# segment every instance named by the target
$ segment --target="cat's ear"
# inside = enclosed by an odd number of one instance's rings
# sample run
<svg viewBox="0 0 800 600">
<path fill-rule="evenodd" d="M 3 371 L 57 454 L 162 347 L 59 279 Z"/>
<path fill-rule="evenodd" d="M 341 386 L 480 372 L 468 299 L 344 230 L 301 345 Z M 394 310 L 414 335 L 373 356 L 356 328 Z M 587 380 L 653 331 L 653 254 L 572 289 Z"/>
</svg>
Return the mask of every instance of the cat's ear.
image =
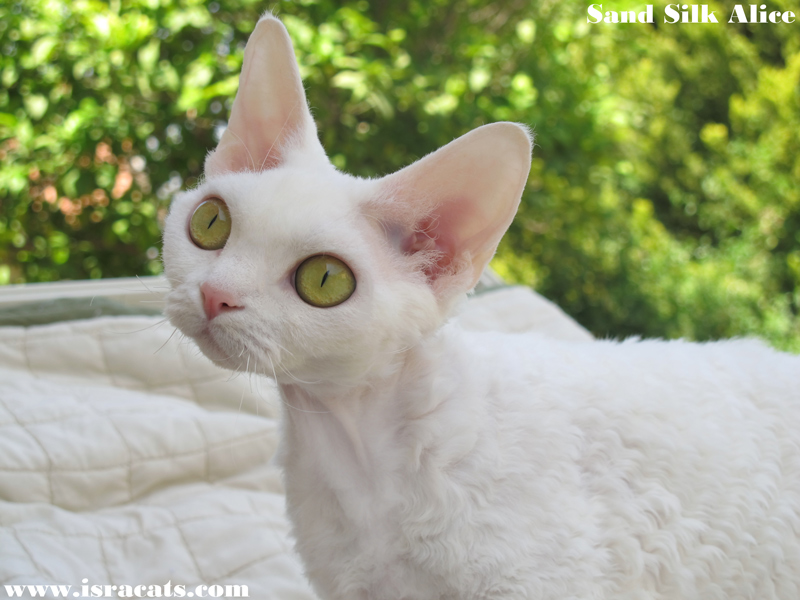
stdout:
<svg viewBox="0 0 800 600">
<path fill-rule="evenodd" d="M 404 169 L 384 178 L 383 200 L 376 205 L 377 212 L 398 251 L 408 256 L 420 254 L 419 268 L 423 270 L 437 295 L 444 300 L 473 288 L 485 267 L 493 256 L 498 244 L 514 217 L 530 170 L 532 138 L 527 128 L 514 123 L 496 123 L 477 128 Z"/>
<path fill-rule="evenodd" d="M 316 127 L 308 107 L 291 40 L 283 24 L 269 13 L 261 18 L 247 43 L 237 94 L 234 101 L 229 122 L 216 149 L 205 160 L 205 175 L 211 177 L 228 172 L 259 171 L 273 168 L 283 163 L 289 151 L 299 150 L 327 161 L 324 151 L 317 137 Z"/>
</svg>

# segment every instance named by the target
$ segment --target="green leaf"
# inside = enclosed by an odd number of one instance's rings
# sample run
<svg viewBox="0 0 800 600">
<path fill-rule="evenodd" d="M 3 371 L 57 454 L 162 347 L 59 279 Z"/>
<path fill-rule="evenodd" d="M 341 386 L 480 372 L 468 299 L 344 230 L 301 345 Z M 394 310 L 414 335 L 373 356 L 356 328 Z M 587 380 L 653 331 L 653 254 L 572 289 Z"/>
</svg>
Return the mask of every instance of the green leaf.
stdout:
<svg viewBox="0 0 800 600">
<path fill-rule="evenodd" d="M 51 58 L 52 53 L 58 42 L 55 37 L 47 36 L 39 39 L 31 46 L 30 59 L 25 66 L 28 68 L 35 68 L 49 61 Z"/>
<path fill-rule="evenodd" d="M 161 44 L 159 39 L 155 38 L 150 40 L 147 44 L 140 48 L 137 53 L 138 62 L 139 64 L 145 72 L 152 72 L 159 59 L 160 55 Z"/>
<path fill-rule="evenodd" d="M 39 120 L 44 116 L 48 109 L 49 103 L 45 96 L 37 94 L 29 94 L 24 97 L 23 101 L 27 114 L 34 120 Z"/>
<path fill-rule="evenodd" d="M 9 64 L 4 67 L 2 74 L 2 83 L 4 87 L 9 88 L 15 84 L 19 77 L 19 73 L 14 64 Z"/>
<path fill-rule="evenodd" d="M 205 63 L 204 58 L 191 63 L 183 80 L 184 87 L 190 89 L 197 89 L 205 87 L 212 79 L 214 74 L 214 69 Z"/>
<path fill-rule="evenodd" d="M 0 127 L 14 128 L 17 124 L 17 120 L 15 116 L 8 113 L 4 113 L 0 112 Z"/>
</svg>

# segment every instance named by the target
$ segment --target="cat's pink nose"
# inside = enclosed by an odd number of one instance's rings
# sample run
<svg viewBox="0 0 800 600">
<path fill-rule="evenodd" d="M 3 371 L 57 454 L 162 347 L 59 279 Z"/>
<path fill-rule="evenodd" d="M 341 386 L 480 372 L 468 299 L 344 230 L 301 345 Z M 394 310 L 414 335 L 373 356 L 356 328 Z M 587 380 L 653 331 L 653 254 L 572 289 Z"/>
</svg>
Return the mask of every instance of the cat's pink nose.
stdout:
<svg viewBox="0 0 800 600">
<path fill-rule="evenodd" d="M 213 319 L 223 312 L 245 308 L 236 298 L 233 294 L 227 291 L 219 289 L 206 282 L 201 285 L 200 289 L 205 313 L 209 321 Z"/>
</svg>

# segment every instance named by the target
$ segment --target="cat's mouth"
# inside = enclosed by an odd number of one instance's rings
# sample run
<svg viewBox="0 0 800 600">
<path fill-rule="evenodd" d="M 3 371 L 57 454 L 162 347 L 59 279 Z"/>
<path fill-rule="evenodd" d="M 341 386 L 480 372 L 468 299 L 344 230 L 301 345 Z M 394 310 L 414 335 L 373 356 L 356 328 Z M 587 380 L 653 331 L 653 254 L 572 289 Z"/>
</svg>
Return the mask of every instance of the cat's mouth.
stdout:
<svg viewBox="0 0 800 600">
<path fill-rule="evenodd" d="M 239 370 L 237 367 L 239 362 L 236 358 L 236 353 L 232 353 L 229 344 L 224 344 L 220 342 L 207 325 L 198 331 L 193 332 L 190 336 L 195 342 L 204 355 L 216 365 L 229 370 Z"/>
<path fill-rule="evenodd" d="M 195 339 L 198 345 L 206 356 L 216 364 L 226 369 L 248 373 L 257 373 L 271 377 L 276 368 L 280 370 L 281 353 L 268 347 L 254 339 L 250 339 L 246 332 L 231 331 L 231 329 L 215 327 L 213 322 L 207 322 Z"/>
<path fill-rule="evenodd" d="M 233 358 L 222 346 L 215 338 L 210 328 L 207 324 L 196 337 L 196 341 L 203 351 L 205 355 L 215 362 L 231 362 Z"/>
</svg>

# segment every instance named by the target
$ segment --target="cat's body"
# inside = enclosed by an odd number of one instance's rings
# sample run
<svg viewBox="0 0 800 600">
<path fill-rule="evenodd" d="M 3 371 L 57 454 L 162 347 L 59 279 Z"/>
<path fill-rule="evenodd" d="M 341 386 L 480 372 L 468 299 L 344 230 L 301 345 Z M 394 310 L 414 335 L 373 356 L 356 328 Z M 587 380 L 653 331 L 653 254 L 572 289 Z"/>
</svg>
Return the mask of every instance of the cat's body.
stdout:
<svg viewBox="0 0 800 600">
<path fill-rule="evenodd" d="M 800 598 L 800 404 L 797 400 L 797 360 L 747 341 L 699 345 L 676 342 L 559 342 L 536 336 L 464 332 L 454 323 L 403 357 L 397 371 L 366 388 L 342 391 L 342 398 L 301 385 L 283 385 L 285 398 L 296 410 L 286 409 L 284 460 L 289 511 L 311 578 L 333 598 L 407 599 L 440 598 Z"/>
<path fill-rule="evenodd" d="M 285 404 L 281 459 L 285 472 L 288 512 L 311 581 L 323 600 L 764 598 L 800 598 L 800 357 L 777 353 L 752 340 L 704 344 L 652 341 L 564 343 L 540 336 L 466 332 L 449 316 L 481 272 L 514 214 L 528 171 L 531 144 L 524 130 L 510 123 L 481 127 L 408 168 L 381 180 L 359 180 L 335 171 L 317 142 L 286 32 L 274 18 L 265 17 L 250 40 L 229 131 L 206 163 L 208 181 L 174 201 L 165 233 L 165 263 L 172 288 L 167 311 L 174 323 L 220 365 L 275 376 Z M 310 258 L 330 256 L 350 267 L 353 280 L 341 298 L 323 309 L 300 297 L 300 273 Z M 194 223 L 204 199 L 223 202 L 230 213 L 215 213 L 229 228 L 221 247 Z M 320 280 L 319 289 L 338 271 L 331 265 Z"/>
</svg>

